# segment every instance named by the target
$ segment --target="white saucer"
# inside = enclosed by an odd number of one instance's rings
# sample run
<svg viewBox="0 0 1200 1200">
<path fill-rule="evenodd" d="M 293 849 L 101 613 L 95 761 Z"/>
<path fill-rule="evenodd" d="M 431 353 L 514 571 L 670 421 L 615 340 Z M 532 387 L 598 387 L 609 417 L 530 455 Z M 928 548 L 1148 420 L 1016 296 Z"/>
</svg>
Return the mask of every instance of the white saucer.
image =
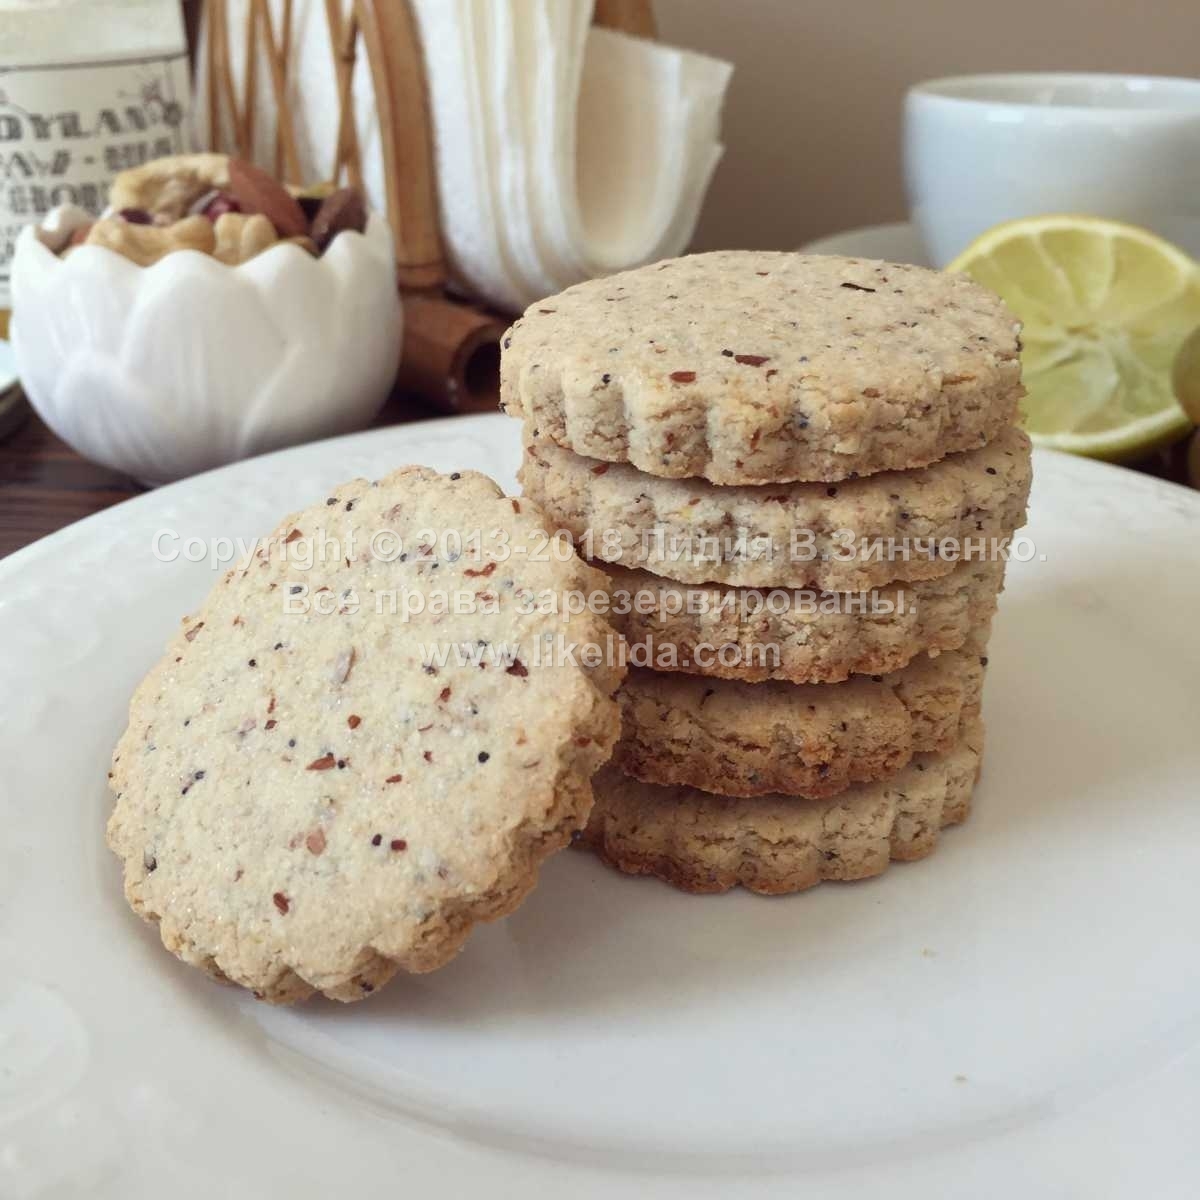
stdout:
<svg viewBox="0 0 1200 1200">
<path fill-rule="evenodd" d="M 879 879 L 772 900 L 741 894 L 690 898 L 656 881 L 624 878 L 581 852 L 556 855 L 527 903 L 508 920 L 476 931 L 455 963 L 429 976 L 404 978 L 362 1005 L 271 1009 L 178 963 L 124 904 L 116 859 L 105 849 L 106 770 L 134 685 L 219 576 L 210 562 L 157 561 L 154 535 L 255 537 L 347 476 L 378 476 L 405 462 L 486 470 L 511 487 L 520 455 L 517 423 L 490 415 L 385 429 L 252 460 L 149 493 L 78 523 L 0 563 L 0 1197 L 105 1200 L 384 1196 L 879 1200 L 1194 1197 L 1200 1177 L 1200 790 L 1199 494 L 1117 468 L 1039 451 L 1029 529 L 1036 557 L 1012 564 L 991 649 L 986 701 L 988 748 L 974 813 L 926 862 L 896 865 Z"/>
<path fill-rule="evenodd" d="M 831 254 L 878 259 L 894 262 L 930 266 L 929 260 L 914 225 L 907 222 L 898 222 L 863 227 L 826 236 L 811 242 L 801 248 L 804 253 Z"/>
</svg>

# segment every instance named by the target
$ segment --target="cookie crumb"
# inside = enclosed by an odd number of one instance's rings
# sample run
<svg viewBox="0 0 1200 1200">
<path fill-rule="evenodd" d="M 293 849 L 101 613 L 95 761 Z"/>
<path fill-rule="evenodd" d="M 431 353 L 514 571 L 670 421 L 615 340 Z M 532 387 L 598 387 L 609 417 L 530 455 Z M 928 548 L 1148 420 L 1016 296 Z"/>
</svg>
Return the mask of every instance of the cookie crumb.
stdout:
<svg viewBox="0 0 1200 1200">
<path fill-rule="evenodd" d="M 332 674 L 333 680 L 336 684 L 344 683 L 350 675 L 356 660 L 356 651 L 353 647 L 341 653 L 335 662 Z"/>
</svg>

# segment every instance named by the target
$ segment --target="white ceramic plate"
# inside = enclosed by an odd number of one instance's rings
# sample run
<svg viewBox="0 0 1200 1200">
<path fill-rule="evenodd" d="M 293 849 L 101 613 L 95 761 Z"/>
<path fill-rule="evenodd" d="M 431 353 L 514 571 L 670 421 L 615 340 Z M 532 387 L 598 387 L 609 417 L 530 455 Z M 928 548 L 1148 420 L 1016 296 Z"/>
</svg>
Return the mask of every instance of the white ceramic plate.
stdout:
<svg viewBox="0 0 1200 1200">
<path fill-rule="evenodd" d="M 929 259 L 914 225 L 907 222 L 897 222 L 864 227 L 836 233 L 821 238 L 807 244 L 800 249 L 805 253 L 842 255 L 929 266 Z"/>
<path fill-rule="evenodd" d="M 116 862 L 103 846 L 107 762 L 134 685 L 216 576 L 207 563 L 159 563 L 150 550 L 155 532 L 254 537 L 346 476 L 380 474 L 406 461 L 485 469 L 510 486 L 519 455 L 516 424 L 487 416 L 378 431 L 256 459 L 149 494 L 76 525 L 0 563 L 0 649 L 5 684 L 0 756 L 0 1196 L 118 1198 L 414 1196 L 863 1197 L 1194 1197 L 1200 1176 L 1200 744 L 1199 495 L 1116 468 L 1039 452 L 1029 534 L 1045 559 L 1013 564 L 990 655 L 987 759 L 974 816 L 923 863 L 896 866 L 880 879 L 772 901 L 740 893 L 702 899 L 615 874 L 580 852 L 557 855 L 518 914 L 475 933 L 456 963 L 430 976 L 401 979 L 363 1005 L 270 1009 L 177 963 L 123 903 Z"/>
</svg>

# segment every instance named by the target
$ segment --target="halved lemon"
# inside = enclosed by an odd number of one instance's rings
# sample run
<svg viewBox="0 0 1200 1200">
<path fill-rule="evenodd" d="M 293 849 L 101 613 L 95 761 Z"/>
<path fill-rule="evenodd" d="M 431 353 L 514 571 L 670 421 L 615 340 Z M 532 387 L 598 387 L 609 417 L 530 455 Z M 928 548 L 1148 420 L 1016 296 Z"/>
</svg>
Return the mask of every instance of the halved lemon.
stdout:
<svg viewBox="0 0 1200 1200">
<path fill-rule="evenodd" d="M 1183 251 L 1143 228 L 1096 217 L 1066 214 L 1019 219 L 996 226 L 979 237 L 946 268 L 966 273 L 1001 296 L 1023 324 L 1024 424 L 1036 444 L 1094 457 L 1116 460 L 1137 457 L 1180 437 L 1192 424 L 1177 398 L 1171 372 L 1183 343 L 1200 325 L 1200 266 Z"/>
</svg>

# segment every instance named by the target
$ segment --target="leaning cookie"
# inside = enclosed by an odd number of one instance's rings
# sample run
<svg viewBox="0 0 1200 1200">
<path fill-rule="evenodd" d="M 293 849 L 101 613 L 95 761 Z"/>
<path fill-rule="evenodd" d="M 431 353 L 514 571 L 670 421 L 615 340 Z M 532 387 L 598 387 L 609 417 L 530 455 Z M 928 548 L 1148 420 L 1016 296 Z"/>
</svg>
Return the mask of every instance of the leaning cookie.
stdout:
<svg viewBox="0 0 1200 1200">
<path fill-rule="evenodd" d="M 595 778 L 596 803 L 578 845 L 592 849 L 602 860 L 628 874 L 650 874 L 693 894 L 723 892 L 737 885 L 768 896 L 797 892 L 827 880 L 857 880 L 880 874 L 893 861 L 917 860 L 936 849 L 942 828 L 965 820 L 982 761 L 983 725 L 977 718 L 966 723 L 959 742 L 944 754 L 921 754 L 890 780 L 857 786 L 825 801 L 775 795 L 751 799 L 726 798 L 686 787 L 659 787 L 629 778 L 610 765 Z"/>
<path fill-rule="evenodd" d="M 629 661 L 658 670 L 753 682 L 775 680 L 802 683 L 840 682 L 853 674 L 883 674 L 903 667 L 921 653 L 959 649 L 972 629 L 992 619 L 1003 583 L 1005 562 L 964 562 L 947 576 L 911 584 L 895 584 L 865 592 L 841 593 L 794 589 L 743 589 L 680 584 L 643 571 L 605 565 L 611 583 L 605 605 L 614 625 L 629 642 Z"/>
<path fill-rule="evenodd" d="M 542 438 L 540 429 L 526 425 L 526 455 L 519 477 L 526 494 L 541 506 L 555 526 L 567 530 L 588 557 L 650 572 L 684 583 L 718 583 L 746 587 L 815 587 L 829 591 L 858 591 L 898 581 L 915 581 L 948 575 L 963 558 L 981 562 L 996 557 L 997 544 L 1023 524 L 1031 476 L 1030 439 L 1020 428 L 1008 427 L 984 448 L 953 455 L 922 470 L 884 473 L 838 484 L 803 483 L 721 487 L 696 479 L 655 479 L 626 464 L 611 464 L 581 457 Z"/>
<path fill-rule="evenodd" d="M 509 412 L 535 422 L 546 438 L 581 455 L 630 464 L 651 475 L 673 478 L 702 477 L 723 485 L 797 481 L 835 481 L 885 470 L 912 469 L 985 443 L 1015 419 L 1021 395 L 1018 324 L 999 298 L 967 277 L 871 260 L 772 252 L 723 251 L 670 260 L 580 284 L 531 306 L 503 340 L 501 399 Z"/>
<path fill-rule="evenodd" d="M 918 658 L 901 670 L 881 676 L 856 676 L 837 684 L 744 683 L 633 668 L 619 693 L 624 727 L 612 761 L 627 773 L 647 783 L 690 786 L 723 795 L 747 797 L 777 793 L 827 799 L 853 784 L 885 778 L 904 767 L 916 752 L 944 752 L 954 743 L 961 721 L 979 710 L 984 673 L 987 629 L 975 630 L 962 650 Z"/>
<path fill-rule="evenodd" d="M 558 639 L 604 645 L 611 629 L 591 612 L 568 618 L 545 599 L 605 582 L 571 553 L 547 553 L 547 525 L 533 504 L 505 497 L 486 476 L 409 467 L 373 484 L 358 479 L 285 520 L 247 564 L 227 573 L 136 692 L 109 778 L 116 796 L 108 842 L 123 862 L 126 897 L 178 957 L 275 1003 L 300 1000 L 315 991 L 345 1002 L 371 994 L 398 970 L 431 971 L 453 956 L 475 923 L 511 912 L 533 885 L 540 862 L 582 826 L 591 804 L 590 776 L 609 756 L 618 732 L 619 667 L 604 657 L 556 654 Z"/>
</svg>

